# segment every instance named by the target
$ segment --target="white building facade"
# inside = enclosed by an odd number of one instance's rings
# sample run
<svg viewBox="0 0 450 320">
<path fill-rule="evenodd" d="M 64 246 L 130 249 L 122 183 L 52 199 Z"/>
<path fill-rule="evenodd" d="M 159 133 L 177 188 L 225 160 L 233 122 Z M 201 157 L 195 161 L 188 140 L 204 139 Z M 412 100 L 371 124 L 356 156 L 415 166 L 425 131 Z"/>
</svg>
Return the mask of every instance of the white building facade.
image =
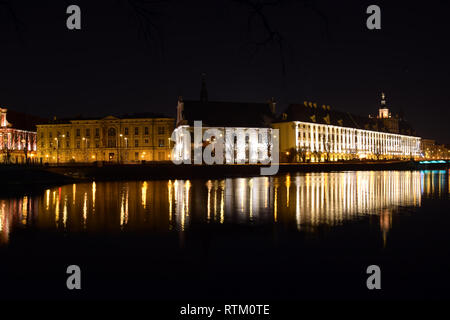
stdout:
<svg viewBox="0 0 450 320">
<path fill-rule="evenodd" d="M 253 164 L 260 163 L 266 164 L 272 161 L 272 154 L 274 150 L 273 140 L 276 136 L 272 128 L 251 128 L 229 127 L 204 127 L 198 128 L 196 134 L 196 128 L 188 125 L 181 125 L 174 130 L 171 140 L 175 142 L 173 150 L 172 159 L 178 162 L 182 162 L 187 164 L 194 163 L 200 164 L 202 160 L 195 160 L 197 149 L 203 153 L 208 146 L 213 154 L 217 155 L 219 164 L 238 164 L 249 163 Z M 219 149 L 224 150 L 221 155 L 216 154 Z"/>
<path fill-rule="evenodd" d="M 274 123 L 272 127 L 280 129 L 280 152 L 288 153 L 294 149 L 298 153 L 302 153 L 304 160 L 316 162 L 358 159 L 396 159 L 417 158 L 421 157 L 421 139 L 420 137 L 345 127 L 297 121 L 284 122 Z"/>
</svg>

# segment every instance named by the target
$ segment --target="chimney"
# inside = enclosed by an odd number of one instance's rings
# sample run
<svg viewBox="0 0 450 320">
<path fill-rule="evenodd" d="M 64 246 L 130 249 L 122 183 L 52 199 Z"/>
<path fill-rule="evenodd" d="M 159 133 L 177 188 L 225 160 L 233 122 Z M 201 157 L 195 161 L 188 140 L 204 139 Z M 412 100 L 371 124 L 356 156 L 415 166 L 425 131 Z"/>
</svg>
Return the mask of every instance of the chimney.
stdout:
<svg viewBox="0 0 450 320">
<path fill-rule="evenodd" d="M 269 106 L 272 114 L 275 114 L 276 112 L 276 102 L 273 96 L 269 101 Z"/>
</svg>

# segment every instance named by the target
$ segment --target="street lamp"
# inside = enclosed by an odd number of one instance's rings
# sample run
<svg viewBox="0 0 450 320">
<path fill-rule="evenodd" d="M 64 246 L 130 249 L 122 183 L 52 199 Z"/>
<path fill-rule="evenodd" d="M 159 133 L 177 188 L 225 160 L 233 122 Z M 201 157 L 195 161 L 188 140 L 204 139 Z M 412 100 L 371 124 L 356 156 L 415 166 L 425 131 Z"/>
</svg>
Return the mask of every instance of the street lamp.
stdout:
<svg viewBox="0 0 450 320">
<path fill-rule="evenodd" d="M 82 139 L 84 142 L 84 156 L 85 162 L 88 162 L 87 157 L 87 141 L 88 139 L 84 137 L 82 137 Z"/>
<path fill-rule="evenodd" d="M 56 142 L 56 146 L 57 160 L 56 158 L 57 162 L 57 166 L 59 163 L 59 141 L 58 137 L 55 137 L 54 139 Z"/>
</svg>

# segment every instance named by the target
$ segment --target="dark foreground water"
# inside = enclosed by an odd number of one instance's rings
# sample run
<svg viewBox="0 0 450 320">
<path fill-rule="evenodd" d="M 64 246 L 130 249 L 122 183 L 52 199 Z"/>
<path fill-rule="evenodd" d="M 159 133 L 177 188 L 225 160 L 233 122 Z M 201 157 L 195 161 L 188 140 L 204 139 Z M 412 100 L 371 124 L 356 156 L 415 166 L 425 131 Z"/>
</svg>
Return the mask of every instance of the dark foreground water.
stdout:
<svg viewBox="0 0 450 320">
<path fill-rule="evenodd" d="M 67 185 L 46 190 L 41 194 L 0 199 L 0 295 L 1 299 L 90 298 L 137 298 L 186 301 L 225 299 L 230 302 L 245 298 L 254 301 L 312 299 L 369 299 L 450 298 L 450 184 L 448 171 L 428 171 L 406 172 L 385 171 L 381 172 L 350 172 L 295 174 L 273 177 L 239 178 L 219 180 L 191 180 L 100 182 Z M 82 291 L 66 290 L 66 267 L 73 264 L 80 265 L 82 272 Z M 370 292 L 366 286 L 366 268 L 373 264 L 380 266 L 382 290 Z"/>
</svg>

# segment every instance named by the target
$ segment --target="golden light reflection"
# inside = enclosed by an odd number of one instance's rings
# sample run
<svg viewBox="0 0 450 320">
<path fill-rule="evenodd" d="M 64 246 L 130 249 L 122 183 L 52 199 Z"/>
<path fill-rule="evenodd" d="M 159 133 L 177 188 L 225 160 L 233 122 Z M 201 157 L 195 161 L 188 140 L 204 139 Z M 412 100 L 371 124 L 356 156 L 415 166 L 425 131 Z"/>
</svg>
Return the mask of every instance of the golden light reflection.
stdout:
<svg viewBox="0 0 450 320">
<path fill-rule="evenodd" d="M 209 222 L 211 218 L 211 195 L 212 185 L 213 187 L 211 180 L 208 180 L 206 184 L 207 188 L 207 222 Z"/>
<path fill-rule="evenodd" d="M 220 223 L 223 224 L 224 220 L 224 208 L 225 204 L 224 204 L 225 186 L 225 181 L 221 181 L 220 184 L 221 195 L 220 206 Z"/>
<path fill-rule="evenodd" d="M 286 176 L 286 180 L 285 184 L 286 188 L 286 206 L 289 207 L 289 198 L 291 182 L 290 176 L 288 173 Z"/>
<path fill-rule="evenodd" d="M 123 182 L 107 182 L 83 183 L 45 190 L 42 195 L 26 196 L 0 200 L 0 243 L 6 243 L 13 227 L 62 228 L 68 232 L 86 230 L 92 232 L 108 230 L 114 231 L 139 229 L 160 230 L 186 230 L 192 222 L 203 223 L 207 221 L 214 223 L 277 223 L 307 232 L 316 230 L 321 225 L 335 226 L 363 216 L 374 216 L 379 228 L 385 245 L 392 226 L 392 216 L 404 207 L 420 207 L 424 197 L 434 198 L 441 197 L 448 198 L 450 187 L 447 171 L 396 171 L 374 172 L 361 172 L 302 173 L 274 177 L 230 178 L 223 180 L 185 180 L 151 181 L 135 183 Z M 75 192 L 81 194 L 77 199 Z"/>
<path fill-rule="evenodd" d="M 95 207 L 96 193 L 96 184 L 94 180 L 92 183 L 92 209 L 93 213 L 95 211 Z"/>
<path fill-rule="evenodd" d="M 6 243 L 8 242 L 9 234 L 9 224 L 7 220 L 6 212 L 5 207 L 6 205 L 4 200 L 2 200 L 0 204 L 0 243 Z"/>
<path fill-rule="evenodd" d="M 72 190 L 72 194 L 73 204 L 74 206 L 76 202 L 76 184 L 73 184 Z"/>
<path fill-rule="evenodd" d="M 278 179 L 276 178 L 275 177 L 274 184 L 274 212 L 273 216 L 274 218 L 274 222 L 277 222 L 277 217 L 278 199 L 278 187 L 279 187 L 278 183 Z"/>
<path fill-rule="evenodd" d="M 55 224 L 57 228 L 59 225 L 59 209 L 60 205 L 59 201 L 59 197 L 56 198 L 56 203 L 54 207 L 55 209 Z M 55 195 L 55 192 L 54 193 Z"/>
<path fill-rule="evenodd" d="M 171 180 L 169 180 L 167 185 L 168 189 L 168 194 L 169 212 L 169 226 L 170 230 L 172 228 L 172 224 L 173 206 L 173 200 L 172 191 L 173 185 Z"/>
<path fill-rule="evenodd" d="M 22 224 L 25 225 L 26 225 L 27 221 L 28 211 L 28 197 L 26 196 L 24 196 L 22 200 Z"/>
<path fill-rule="evenodd" d="M 63 224 L 65 231 L 67 227 L 67 209 L 68 195 L 65 195 L 64 198 L 63 215 Z"/>
<path fill-rule="evenodd" d="M 144 209 L 146 208 L 147 196 L 147 187 L 148 185 L 146 181 L 145 181 L 142 183 L 141 192 L 142 205 Z"/>
<path fill-rule="evenodd" d="M 87 192 L 84 193 L 83 202 L 83 228 L 85 229 L 87 226 L 87 220 L 88 204 L 87 206 L 88 199 Z"/>
<path fill-rule="evenodd" d="M 50 189 L 47 189 L 45 195 L 46 193 L 46 210 L 49 210 L 49 205 L 50 199 L 49 201 L 50 197 Z"/>
</svg>

